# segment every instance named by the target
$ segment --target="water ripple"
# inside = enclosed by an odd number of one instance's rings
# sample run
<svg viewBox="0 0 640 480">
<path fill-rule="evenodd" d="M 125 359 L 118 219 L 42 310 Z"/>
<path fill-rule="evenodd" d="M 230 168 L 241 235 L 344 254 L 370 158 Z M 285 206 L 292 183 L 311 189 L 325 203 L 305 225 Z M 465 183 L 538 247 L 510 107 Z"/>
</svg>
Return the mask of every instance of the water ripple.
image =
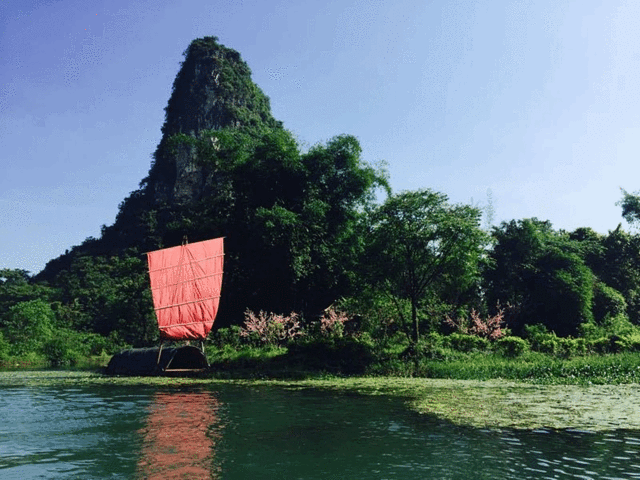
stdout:
<svg viewBox="0 0 640 480">
<path fill-rule="evenodd" d="M 177 478 L 181 475 L 193 478 L 255 479 L 288 478 L 321 479 L 329 478 L 476 479 L 640 479 L 640 434 L 636 431 L 593 432 L 544 430 L 520 431 L 463 428 L 408 411 L 401 401 L 380 397 L 364 397 L 313 391 L 293 391 L 264 387 L 179 388 L 97 386 L 66 388 L 42 387 L 0 388 L 0 479 L 58 478 Z"/>
</svg>

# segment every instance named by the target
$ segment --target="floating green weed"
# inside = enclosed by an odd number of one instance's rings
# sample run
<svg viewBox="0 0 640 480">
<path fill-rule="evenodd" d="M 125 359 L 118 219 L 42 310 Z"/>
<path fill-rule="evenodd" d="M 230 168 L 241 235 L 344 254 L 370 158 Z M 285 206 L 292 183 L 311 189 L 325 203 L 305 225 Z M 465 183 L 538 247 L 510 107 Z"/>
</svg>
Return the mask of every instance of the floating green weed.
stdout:
<svg viewBox="0 0 640 480">
<path fill-rule="evenodd" d="M 389 395 L 404 398 L 413 410 L 459 424 L 487 428 L 577 428 L 585 430 L 640 429 L 640 385 L 539 385 L 501 380 L 486 381 L 380 377 L 323 378 L 302 380 L 235 380 L 227 381 L 207 379 L 158 377 L 110 377 L 91 372 L 73 371 L 14 371 L 0 373 L 0 387 L 28 387 L 101 385 L 154 386 L 177 386 L 194 385 L 213 387 L 222 384 L 231 384 L 257 388 L 265 386 L 289 389 L 326 389 L 338 392 L 352 392 L 370 395 Z"/>
</svg>

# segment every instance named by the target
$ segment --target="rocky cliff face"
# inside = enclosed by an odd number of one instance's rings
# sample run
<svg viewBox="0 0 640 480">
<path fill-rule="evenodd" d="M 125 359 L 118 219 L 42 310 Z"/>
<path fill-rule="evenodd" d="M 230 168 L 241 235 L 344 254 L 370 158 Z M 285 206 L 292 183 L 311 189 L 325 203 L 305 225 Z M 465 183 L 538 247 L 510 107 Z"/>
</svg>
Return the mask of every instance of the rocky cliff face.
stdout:
<svg viewBox="0 0 640 480">
<path fill-rule="evenodd" d="M 193 147 L 183 145 L 172 149 L 169 142 L 171 136 L 182 133 L 196 138 L 206 130 L 217 130 L 227 127 L 260 126 L 277 127 L 282 125 L 272 117 L 268 97 L 252 82 L 250 69 L 241 58 L 239 53 L 218 43 L 216 37 L 207 37 L 193 41 L 184 53 L 185 59 L 173 85 L 173 92 L 165 109 L 166 115 L 162 129 L 163 137 L 154 155 L 154 162 L 147 180 L 148 192 L 152 194 L 156 203 L 185 204 L 197 199 L 202 195 L 206 185 L 208 173 L 195 163 L 195 151 Z"/>
</svg>

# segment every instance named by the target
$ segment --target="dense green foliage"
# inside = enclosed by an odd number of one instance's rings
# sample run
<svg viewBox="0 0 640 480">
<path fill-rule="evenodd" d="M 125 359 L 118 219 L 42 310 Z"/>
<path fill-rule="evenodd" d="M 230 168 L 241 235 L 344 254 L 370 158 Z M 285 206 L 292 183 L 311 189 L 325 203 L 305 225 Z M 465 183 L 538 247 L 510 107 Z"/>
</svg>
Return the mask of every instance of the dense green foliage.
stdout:
<svg viewBox="0 0 640 480">
<path fill-rule="evenodd" d="M 230 330 L 222 329 L 214 334 L 214 346 L 209 352 L 213 375 L 220 378 L 304 378 L 317 375 L 344 375 L 357 374 L 407 377 L 422 376 L 431 378 L 488 380 L 498 378 L 548 384 L 553 383 L 595 384 L 640 382 L 640 337 L 631 335 L 621 338 L 614 336 L 594 339 L 559 337 L 541 327 L 532 328 L 528 338 L 510 336 L 504 337 L 493 343 L 481 338 L 463 334 L 443 335 L 432 333 L 423 337 L 410 358 L 402 347 L 409 344 L 406 338 L 391 348 L 379 348 L 366 336 L 339 336 L 327 341 L 311 336 L 303 336 L 287 347 L 261 346 L 251 345 Z"/>
<path fill-rule="evenodd" d="M 83 358 L 113 353 L 127 345 L 120 339 L 118 331 L 113 330 L 106 335 L 102 335 L 91 330 L 92 323 L 83 324 L 82 319 L 88 322 L 89 314 L 83 310 L 80 304 L 81 299 L 86 301 L 87 292 L 79 289 L 74 292 L 80 294 L 73 301 L 65 302 L 65 291 L 36 281 L 25 272 L 18 270 L 1 270 L 0 275 L 0 301 L 4 302 L 0 314 L 0 365 L 6 363 L 32 366 L 46 364 L 57 366 L 62 365 L 74 365 Z M 93 294 L 103 287 L 104 279 L 98 279 L 94 285 Z M 111 282 L 120 282 L 117 276 Z"/>
<path fill-rule="evenodd" d="M 521 333 L 523 325 L 541 323 L 564 335 L 575 333 L 579 324 L 593 320 L 592 310 L 594 278 L 593 274 L 585 264 L 577 244 L 564 233 L 554 231 L 549 222 L 543 222 L 536 219 L 527 219 L 518 221 L 505 222 L 499 227 L 495 227 L 493 233 L 496 243 L 490 255 L 492 266 L 487 272 L 488 294 L 490 304 L 499 303 L 513 305 L 507 320 L 512 328 Z"/>
<path fill-rule="evenodd" d="M 247 308 L 284 312 L 295 310 L 307 315 L 319 312 L 342 294 L 348 293 L 361 246 L 359 229 L 362 222 L 362 212 L 372 200 L 375 187 L 387 185 L 384 175 L 363 162 L 358 142 L 352 136 L 339 136 L 302 154 L 292 134 L 282 129 L 267 129 L 258 134 L 240 129 L 225 129 L 207 132 L 199 139 L 178 136 L 173 139 L 176 144 L 189 142 L 196 147 L 200 164 L 209 171 L 215 185 L 211 192 L 186 208 L 175 208 L 162 236 L 168 241 L 186 233 L 191 241 L 225 235 L 226 247 L 224 289 L 225 293 L 218 319 L 223 326 L 237 322 Z"/>
<path fill-rule="evenodd" d="M 444 305 L 458 307 L 474 300 L 478 292 L 479 278 L 479 268 L 485 237 L 479 226 L 481 215 L 479 209 L 466 205 L 449 205 L 446 195 L 428 190 L 420 190 L 391 196 L 371 214 L 370 231 L 367 237 L 369 246 L 367 257 L 378 261 L 366 264 L 372 284 L 391 297 L 407 300 L 411 307 L 412 337 L 415 343 L 419 340 L 420 326 L 417 312 L 424 307 Z M 398 316 L 403 317 L 402 308 L 398 308 Z"/>
<path fill-rule="evenodd" d="M 622 208 L 622 215 L 629 223 L 637 225 L 640 220 L 640 192 L 630 193 L 622 189 L 623 197 L 619 204 Z"/>
<path fill-rule="evenodd" d="M 0 359 L 36 357 L 55 365 L 74 364 L 80 356 L 109 353 L 125 344 L 141 346 L 154 344 L 158 338 L 143 252 L 179 244 L 186 234 L 190 242 L 225 236 L 225 274 L 214 345 L 235 351 L 250 348 L 284 349 L 290 361 L 336 371 L 434 374 L 433 362 L 461 355 L 486 354 L 517 360 L 533 353 L 562 357 L 638 350 L 640 334 L 640 236 L 618 228 L 603 235 L 584 227 L 571 232 L 555 230 L 549 222 L 533 218 L 507 221 L 486 231 L 481 228 L 481 208 L 449 202 L 447 195 L 427 189 L 391 193 L 386 172 L 365 162 L 357 138 L 343 134 L 305 150 L 271 113 L 267 96 L 251 81 L 250 70 L 237 53 L 209 37 L 194 41 L 187 50 L 167 107 L 163 133 L 147 178 L 121 204 L 115 223 L 53 261 L 36 278 L 21 270 L 0 269 Z M 622 215 L 632 222 L 640 218 L 637 196 L 623 192 Z M 296 335 L 283 335 L 285 317 L 296 323 Z M 272 330 L 259 333 L 246 320 L 259 319 Z M 247 318 L 247 311 L 263 312 Z"/>
</svg>

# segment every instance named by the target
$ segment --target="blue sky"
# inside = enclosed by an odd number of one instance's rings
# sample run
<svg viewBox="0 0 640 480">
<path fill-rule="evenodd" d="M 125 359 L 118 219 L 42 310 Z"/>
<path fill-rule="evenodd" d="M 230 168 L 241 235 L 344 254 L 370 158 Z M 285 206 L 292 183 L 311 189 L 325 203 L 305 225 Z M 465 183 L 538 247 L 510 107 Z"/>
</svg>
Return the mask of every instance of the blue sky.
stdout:
<svg viewBox="0 0 640 480">
<path fill-rule="evenodd" d="M 552 221 L 554 227 L 569 230 L 585 226 L 605 234 L 623 221 L 615 203 L 621 199 L 620 187 L 632 192 L 640 189 L 640 41 L 640 1 L 387 1 L 223 1 L 64 1 L 0 0 L 0 268 L 22 268 L 36 274 L 47 262 L 114 221 L 118 205 L 148 172 L 152 154 L 159 141 L 166 103 L 184 51 L 192 39 L 212 35 L 241 54 L 252 70 L 254 80 L 271 99 L 273 114 L 307 146 L 347 132 L 360 140 L 365 161 L 387 163 L 394 191 L 430 188 L 447 194 L 452 201 L 485 205 L 490 191 L 495 214 L 494 222 L 533 217 Z"/>
</svg>

